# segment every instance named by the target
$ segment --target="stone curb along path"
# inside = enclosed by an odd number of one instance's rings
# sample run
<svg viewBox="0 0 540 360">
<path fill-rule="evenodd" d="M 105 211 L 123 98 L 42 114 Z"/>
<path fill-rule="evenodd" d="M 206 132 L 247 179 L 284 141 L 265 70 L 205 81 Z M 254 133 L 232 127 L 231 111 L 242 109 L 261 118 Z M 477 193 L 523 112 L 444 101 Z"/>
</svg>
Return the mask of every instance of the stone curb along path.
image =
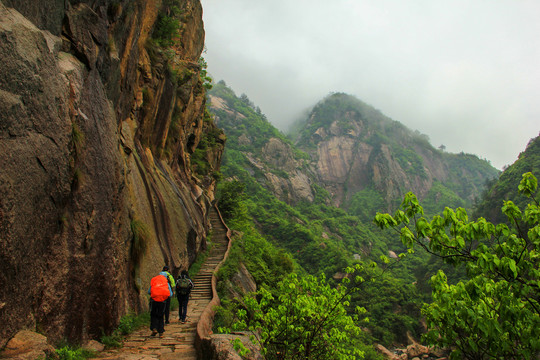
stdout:
<svg viewBox="0 0 540 360">
<path fill-rule="evenodd" d="M 163 338 L 150 336 L 150 331 L 148 326 L 134 332 L 126 338 L 121 348 L 103 351 L 97 359 L 104 360 L 139 360 L 154 359 L 163 360 L 176 359 L 197 360 L 197 355 L 195 345 L 197 326 L 200 317 L 203 311 L 212 299 L 212 289 L 211 284 L 212 274 L 217 266 L 222 260 L 227 249 L 228 241 L 226 229 L 222 223 L 216 210 L 212 208 L 210 215 L 212 227 L 212 246 L 209 255 L 198 274 L 193 279 L 194 285 L 188 305 L 188 315 L 186 324 L 179 323 L 178 311 L 171 311 L 170 318 L 170 324 L 165 325 L 165 332 Z"/>
</svg>

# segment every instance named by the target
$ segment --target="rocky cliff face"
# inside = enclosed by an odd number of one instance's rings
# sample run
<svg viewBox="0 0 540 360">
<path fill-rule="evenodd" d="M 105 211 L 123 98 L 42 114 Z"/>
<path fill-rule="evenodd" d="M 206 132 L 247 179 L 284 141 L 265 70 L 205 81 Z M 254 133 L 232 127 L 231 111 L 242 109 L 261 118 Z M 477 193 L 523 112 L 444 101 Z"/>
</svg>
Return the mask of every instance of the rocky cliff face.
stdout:
<svg viewBox="0 0 540 360">
<path fill-rule="evenodd" d="M 232 90 L 227 88 L 224 83 L 217 83 L 211 91 L 209 97 L 209 109 L 215 116 L 216 122 L 226 133 L 229 138 L 228 149 L 232 151 L 238 150 L 245 154 L 247 162 L 246 167 L 250 173 L 264 183 L 266 187 L 280 199 L 289 203 L 295 203 L 302 200 L 314 201 L 314 194 L 312 189 L 313 179 L 313 173 L 305 167 L 305 159 L 300 158 L 295 152 L 294 146 L 269 123 L 260 112 L 253 108 L 252 104 L 246 104 L 234 94 Z"/>
<path fill-rule="evenodd" d="M 382 195 L 389 211 L 399 205 L 399 201 L 406 192 L 413 191 L 421 200 L 429 195 L 436 200 L 437 194 L 432 193 L 441 190 L 433 190 L 436 183 L 443 184 L 444 189 L 471 204 L 474 197 L 478 195 L 487 179 L 497 176 L 497 171 L 486 162 L 473 155 L 461 154 L 448 154 L 432 147 L 425 136 L 411 131 L 399 123 L 386 117 L 377 110 L 346 94 L 332 94 L 314 107 L 297 140 L 297 146 L 308 153 L 312 159 L 311 166 L 318 178 L 318 182 L 330 192 L 333 203 L 337 206 L 347 206 L 358 192 L 368 189 L 376 191 Z"/>
<path fill-rule="evenodd" d="M 266 186 L 280 199 L 288 203 L 295 203 L 301 200 L 313 201 L 314 197 L 313 192 L 311 188 L 312 182 L 308 172 L 302 168 L 302 162 L 295 158 L 291 146 L 278 138 L 270 138 L 266 144 L 262 147 L 262 157 L 260 158 L 253 154 L 247 153 L 247 158 L 253 168 L 259 170 L 265 177 Z M 274 169 L 279 169 L 280 171 L 275 173 Z"/>
<path fill-rule="evenodd" d="M 230 138 L 227 153 L 238 151 L 246 157 L 241 161 L 241 156 L 235 155 L 233 162 L 243 162 L 242 166 L 264 186 L 281 200 L 293 204 L 303 201 L 314 201 L 319 188 L 326 190 L 330 196 L 319 193 L 329 204 L 354 210 L 359 215 L 364 215 L 370 222 L 376 211 L 391 211 L 399 205 L 404 194 L 410 190 L 430 205 L 426 209 L 433 212 L 442 210 L 444 206 L 471 206 L 475 196 L 480 194 L 486 180 L 497 176 L 497 171 L 488 162 L 468 154 L 449 154 L 432 147 L 426 137 L 410 130 L 398 122 L 390 119 L 374 108 L 349 95 L 343 94 L 334 94 L 319 102 L 301 125 L 294 144 L 277 131 L 245 96 L 239 98 L 223 83 L 219 83 L 210 91 L 210 109 L 216 115 L 216 120 Z"/>
<path fill-rule="evenodd" d="M 426 165 L 417 173 L 407 172 L 408 162 L 403 167 L 395 157 L 390 146 L 386 143 L 372 144 L 362 141 L 363 132 L 372 134 L 373 130 L 366 128 L 363 123 L 349 119 L 351 128 L 345 132 L 338 124 L 341 119 L 332 122 L 328 130 L 323 127 L 317 129 L 310 143 L 316 145 L 316 151 L 310 151 L 316 161 L 312 164 L 321 181 L 329 191 L 336 206 L 341 206 L 351 200 L 353 195 L 371 185 L 385 195 L 385 199 L 389 203 L 394 199 L 398 199 L 407 191 L 412 191 L 420 197 L 424 197 L 433 183 L 435 173 L 440 173 L 444 178 L 445 172 L 440 170 L 440 163 L 434 162 Z M 413 151 L 421 156 L 423 152 L 418 145 Z M 355 113 L 347 115 L 354 117 Z"/>
<path fill-rule="evenodd" d="M 173 37 L 174 46 L 167 49 L 150 39 L 157 20 L 169 10 L 158 0 L 38 1 L 0 0 L 0 195 L 0 348 L 20 328 L 36 329 L 54 339 L 78 340 L 98 336 L 116 326 L 120 317 L 130 310 L 138 310 L 147 306 L 145 293 L 150 279 L 167 263 L 175 273 L 188 267 L 204 244 L 208 225 L 207 209 L 213 199 L 215 181 L 211 172 L 218 170 L 225 137 L 204 114 L 205 96 L 199 60 L 204 40 L 201 5 L 198 0 L 174 0 L 181 14 L 178 31 Z M 204 172 L 191 163 L 195 152 L 205 164 Z M 210 137 L 213 145 L 201 147 Z"/>
</svg>

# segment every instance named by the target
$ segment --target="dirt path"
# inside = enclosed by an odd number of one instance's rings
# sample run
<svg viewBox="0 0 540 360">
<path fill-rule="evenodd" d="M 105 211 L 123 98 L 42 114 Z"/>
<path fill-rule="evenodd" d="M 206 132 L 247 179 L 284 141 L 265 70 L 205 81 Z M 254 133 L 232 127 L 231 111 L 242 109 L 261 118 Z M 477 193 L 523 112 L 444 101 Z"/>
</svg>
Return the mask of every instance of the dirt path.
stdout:
<svg viewBox="0 0 540 360">
<path fill-rule="evenodd" d="M 212 235 L 213 245 L 209 255 L 198 274 L 193 279 L 195 286 L 192 292 L 188 306 L 188 312 L 187 323 L 183 324 L 179 322 L 177 310 L 170 313 L 170 324 L 165 325 L 165 332 L 163 338 L 149 336 L 151 332 L 147 326 L 131 334 L 125 340 L 122 348 L 104 351 L 98 359 L 117 360 L 138 360 L 153 359 L 164 360 L 175 359 L 196 360 L 197 356 L 194 344 L 196 333 L 197 324 L 203 311 L 212 298 L 211 279 L 213 271 L 222 259 L 227 248 L 226 230 L 219 219 L 216 211 L 212 208 L 210 216 L 213 230 Z"/>
</svg>

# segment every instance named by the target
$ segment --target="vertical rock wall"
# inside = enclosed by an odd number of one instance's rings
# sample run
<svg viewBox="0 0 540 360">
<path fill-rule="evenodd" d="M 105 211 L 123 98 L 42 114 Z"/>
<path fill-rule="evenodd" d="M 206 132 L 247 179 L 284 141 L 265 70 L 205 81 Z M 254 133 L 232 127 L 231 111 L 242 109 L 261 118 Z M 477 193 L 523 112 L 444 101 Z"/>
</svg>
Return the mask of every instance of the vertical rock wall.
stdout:
<svg viewBox="0 0 540 360">
<path fill-rule="evenodd" d="M 148 41 L 163 4 L 158 0 L 38 1 L 0 0 L 0 123 L 0 324 L 0 348 L 20 329 L 27 328 L 45 333 L 53 340 L 64 338 L 74 341 L 99 336 L 117 325 L 119 318 L 128 311 L 143 309 L 147 303 L 145 293 L 151 277 L 166 263 L 176 272 L 188 266 L 203 247 L 208 224 L 206 209 L 213 198 L 214 179 L 208 173 L 204 176 L 192 170 L 191 156 L 203 137 L 220 133 L 211 122 L 203 121 L 205 98 L 198 61 L 205 40 L 199 0 L 177 0 L 183 15 L 175 46 L 167 52 Z M 224 141 L 221 137 L 215 147 L 207 150 L 210 171 L 218 170 Z"/>
</svg>

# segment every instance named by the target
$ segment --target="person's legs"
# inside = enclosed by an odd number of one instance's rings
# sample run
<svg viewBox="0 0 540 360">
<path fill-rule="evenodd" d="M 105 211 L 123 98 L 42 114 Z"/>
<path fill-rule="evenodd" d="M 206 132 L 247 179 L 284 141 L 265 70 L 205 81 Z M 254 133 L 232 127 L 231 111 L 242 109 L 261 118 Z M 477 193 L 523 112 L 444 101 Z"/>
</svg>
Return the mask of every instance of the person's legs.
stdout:
<svg viewBox="0 0 540 360">
<path fill-rule="evenodd" d="M 182 321 L 183 313 L 184 309 L 183 308 L 183 301 L 181 296 L 179 295 L 178 294 L 177 298 L 179 305 L 179 320 Z"/>
<path fill-rule="evenodd" d="M 156 335 L 157 331 L 158 323 L 159 320 L 158 303 L 152 300 L 150 300 L 150 329 L 152 332 L 152 336 Z"/>
<path fill-rule="evenodd" d="M 159 302 L 153 301 L 151 309 L 151 321 L 150 328 L 153 332 L 154 336 L 156 330 L 161 335 L 164 331 L 164 318 L 165 306 L 165 302 Z"/>
<path fill-rule="evenodd" d="M 188 296 L 180 296 L 178 297 L 179 303 L 179 315 L 180 321 L 184 322 L 186 321 L 187 311 L 187 307 L 189 298 L 189 294 Z"/>
<path fill-rule="evenodd" d="M 169 319 L 170 307 L 171 297 L 169 297 L 165 302 L 165 309 L 164 314 L 165 320 L 165 324 L 169 324 Z"/>
<path fill-rule="evenodd" d="M 184 313 L 184 317 L 183 321 L 185 322 L 187 317 L 187 311 L 189 299 L 189 295 L 187 295 L 184 302 L 183 307 L 184 305 L 184 310 L 183 315 Z"/>
</svg>

